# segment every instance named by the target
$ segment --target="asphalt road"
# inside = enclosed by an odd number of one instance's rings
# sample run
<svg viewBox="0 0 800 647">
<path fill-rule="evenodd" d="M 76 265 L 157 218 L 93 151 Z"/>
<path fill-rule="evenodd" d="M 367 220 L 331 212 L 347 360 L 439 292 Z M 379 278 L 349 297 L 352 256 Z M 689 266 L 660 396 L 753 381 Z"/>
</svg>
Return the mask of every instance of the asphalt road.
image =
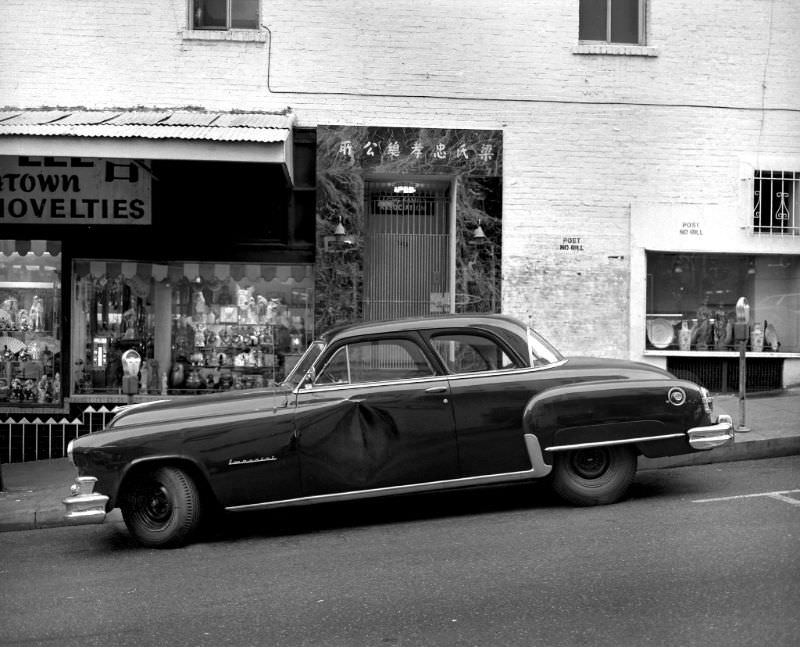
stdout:
<svg viewBox="0 0 800 647">
<path fill-rule="evenodd" d="M 800 456 L 640 472 L 628 500 L 614 506 L 580 509 L 564 506 L 539 487 L 519 487 L 323 507 L 279 513 L 238 515 L 205 540 L 183 549 L 168 551 L 142 549 L 131 544 L 122 524 L 4 533 L 0 535 L 0 645 L 110 645 L 441 646 L 505 646 L 797 645 L 800 618 Z"/>
</svg>

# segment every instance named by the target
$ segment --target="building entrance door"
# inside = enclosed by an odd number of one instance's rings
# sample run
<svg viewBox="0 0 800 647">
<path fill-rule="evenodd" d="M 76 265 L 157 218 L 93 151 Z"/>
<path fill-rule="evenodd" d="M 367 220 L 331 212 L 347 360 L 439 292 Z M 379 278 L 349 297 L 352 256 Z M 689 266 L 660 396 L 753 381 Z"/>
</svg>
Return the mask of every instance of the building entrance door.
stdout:
<svg viewBox="0 0 800 647">
<path fill-rule="evenodd" d="M 416 182 L 403 178 L 394 181 L 370 180 L 365 183 L 365 223 L 366 239 L 364 263 L 364 320 L 374 320 L 413 316 L 421 316 L 450 311 L 453 256 L 451 241 L 450 178 L 426 178 Z"/>
</svg>

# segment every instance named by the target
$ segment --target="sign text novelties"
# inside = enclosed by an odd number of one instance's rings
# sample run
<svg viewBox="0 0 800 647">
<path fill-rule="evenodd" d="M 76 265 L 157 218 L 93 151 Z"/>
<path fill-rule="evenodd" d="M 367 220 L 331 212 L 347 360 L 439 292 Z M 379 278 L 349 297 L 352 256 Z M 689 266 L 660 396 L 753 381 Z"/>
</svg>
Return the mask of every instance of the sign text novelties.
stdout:
<svg viewBox="0 0 800 647">
<path fill-rule="evenodd" d="M 0 223 L 30 224 L 151 225 L 151 177 L 146 165 L 133 160 L 41 157 L 0 157 Z"/>
</svg>

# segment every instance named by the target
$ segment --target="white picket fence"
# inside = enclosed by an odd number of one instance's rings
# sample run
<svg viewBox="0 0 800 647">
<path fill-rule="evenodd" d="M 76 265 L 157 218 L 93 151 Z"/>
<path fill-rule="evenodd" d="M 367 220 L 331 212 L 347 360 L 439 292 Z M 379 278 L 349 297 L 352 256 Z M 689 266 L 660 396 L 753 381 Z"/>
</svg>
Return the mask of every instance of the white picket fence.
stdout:
<svg viewBox="0 0 800 647">
<path fill-rule="evenodd" d="M 105 406 L 97 408 L 90 405 L 85 408 L 80 416 L 73 418 L 63 417 L 59 419 L 52 418 L 42 419 L 38 417 L 29 420 L 25 417 L 18 419 L 9 417 L 5 420 L 0 420 L 0 430 L 6 430 L 3 446 L 0 450 L 1 462 L 7 463 L 49 459 L 55 457 L 62 457 L 66 455 L 66 447 L 69 441 L 103 428 L 121 407 L 117 406 L 110 409 Z"/>
</svg>

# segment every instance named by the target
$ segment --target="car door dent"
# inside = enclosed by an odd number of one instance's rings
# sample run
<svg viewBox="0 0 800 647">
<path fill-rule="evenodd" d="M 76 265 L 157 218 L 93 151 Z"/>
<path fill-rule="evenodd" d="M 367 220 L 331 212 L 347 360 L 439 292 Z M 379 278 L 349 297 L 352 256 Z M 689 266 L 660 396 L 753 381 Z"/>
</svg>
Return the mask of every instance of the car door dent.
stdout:
<svg viewBox="0 0 800 647">
<path fill-rule="evenodd" d="M 409 494 L 433 491 L 530 480 L 546 477 L 553 468 L 544 461 L 538 439 L 532 434 L 524 434 L 525 447 L 530 457 L 531 469 L 514 472 L 468 477 L 403 485 L 309 496 L 245 505 L 225 507 L 227 511 L 234 512 L 300 506 L 327 502 L 356 500 L 394 494 Z"/>
</svg>

